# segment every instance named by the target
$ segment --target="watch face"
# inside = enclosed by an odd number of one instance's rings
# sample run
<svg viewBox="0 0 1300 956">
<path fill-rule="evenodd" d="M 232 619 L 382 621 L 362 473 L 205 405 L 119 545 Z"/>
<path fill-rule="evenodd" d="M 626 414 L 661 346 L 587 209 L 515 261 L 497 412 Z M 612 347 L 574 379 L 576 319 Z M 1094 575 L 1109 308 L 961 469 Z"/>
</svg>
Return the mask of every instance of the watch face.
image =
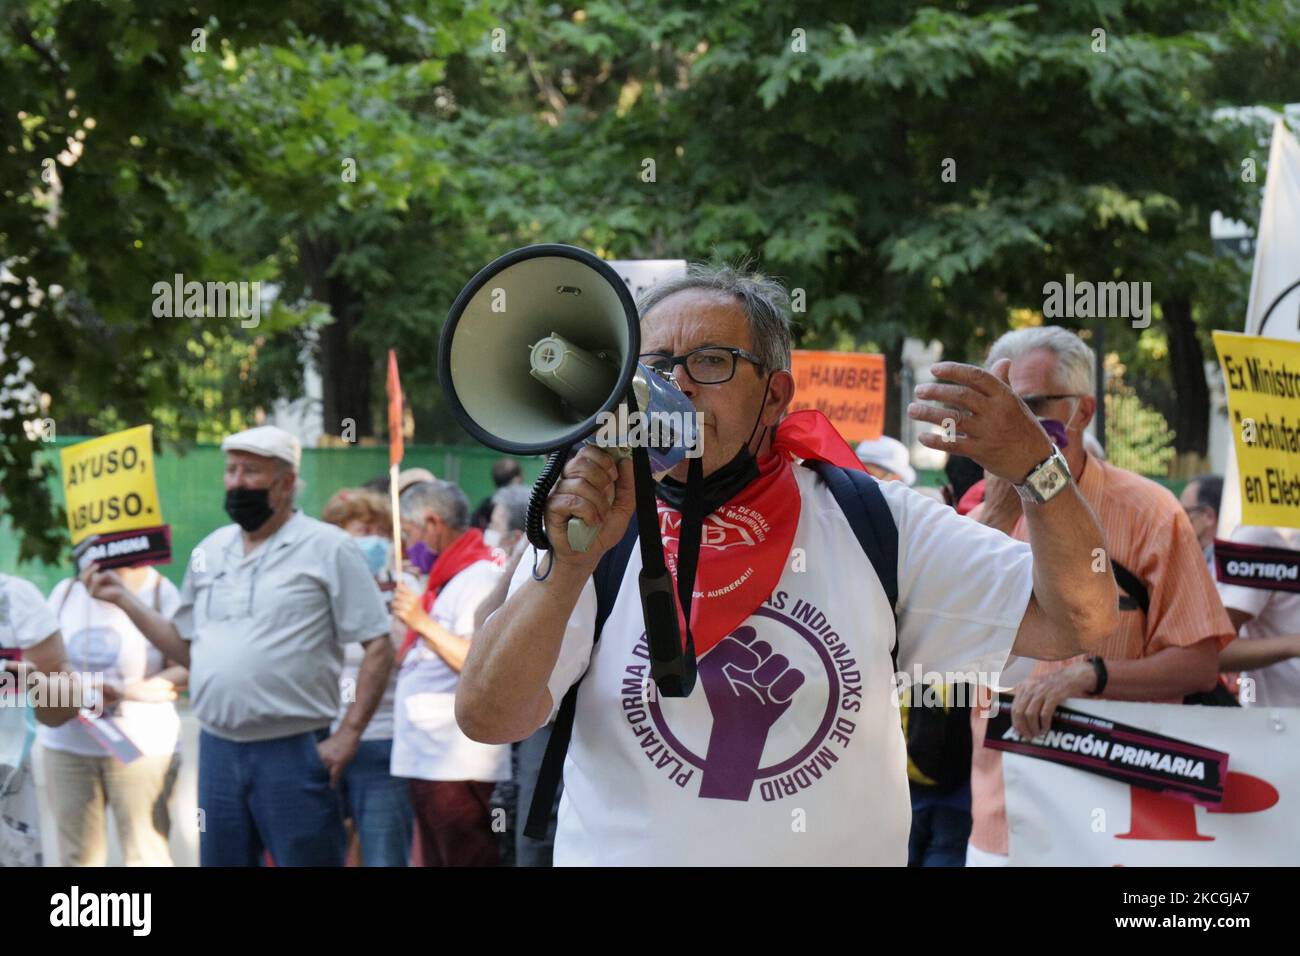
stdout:
<svg viewBox="0 0 1300 956">
<path fill-rule="evenodd" d="M 1062 488 L 1068 480 L 1068 473 L 1062 467 L 1059 458 L 1053 457 L 1040 469 L 1036 473 L 1029 477 L 1028 482 L 1038 494 L 1045 500 L 1051 498 Z"/>
<path fill-rule="evenodd" d="M 1049 467 L 1049 469 L 1037 476 L 1034 483 L 1039 491 L 1045 494 L 1050 492 L 1062 484 L 1062 478 L 1058 471 L 1054 468 Z"/>
</svg>

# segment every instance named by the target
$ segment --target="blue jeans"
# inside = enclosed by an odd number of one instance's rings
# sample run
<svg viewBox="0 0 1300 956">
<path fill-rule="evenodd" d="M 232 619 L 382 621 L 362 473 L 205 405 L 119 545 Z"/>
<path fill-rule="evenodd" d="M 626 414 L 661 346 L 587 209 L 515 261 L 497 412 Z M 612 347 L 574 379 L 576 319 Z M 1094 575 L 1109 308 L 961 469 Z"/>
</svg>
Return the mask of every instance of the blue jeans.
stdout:
<svg viewBox="0 0 1300 956">
<path fill-rule="evenodd" d="M 204 866 L 258 866 L 264 851 L 269 851 L 276 866 L 340 866 L 344 864 L 346 842 L 340 793 L 329 786 L 328 774 L 319 758 L 317 744 L 328 736 L 328 727 L 316 731 L 251 743 L 232 742 L 202 731 L 200 735 L 198 799 L 201 816 L 200 863 Z"/>
<path fill-rule="evenodd" d="M 406 779 L 390 776 L 392 739 L 361 741 L 354 759 L 347 767 L 342 778 L 342 795 L 346 816 L 351 818 L 359 838 L 363 865 L 367 867 L 405 867 L 409 865 L 413 833 L 413 813 Z"/>
<path fill-rule="evenodd" d="M 909 843 L 909 866 L 922 867 L 964 867 L 967 846 L 972 825 L 970 806 L 970 789 L 968 783 L 948 794 L 936 793 L 930 788 L 915 785 L 911 786 L 912 822 Z"/>
</svg>

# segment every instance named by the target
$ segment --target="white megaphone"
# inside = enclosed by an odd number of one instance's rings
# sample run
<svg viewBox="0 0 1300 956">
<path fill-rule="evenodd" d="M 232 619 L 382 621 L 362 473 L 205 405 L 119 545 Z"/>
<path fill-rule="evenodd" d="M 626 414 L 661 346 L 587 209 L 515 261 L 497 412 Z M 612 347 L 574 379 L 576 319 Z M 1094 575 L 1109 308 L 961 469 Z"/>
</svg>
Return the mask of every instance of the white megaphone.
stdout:
<svg viewBox="0 0 1300 956">
<path fill-rule="evenodd" d="M 656 478 L 690 455 L 698 454 L 700 437 L 692 404 L 671 381 L 637 362 L 640 343 L 637 309 L 624 282 L 607 263 L 581 248 L 557 244 L 541 244 L 511 251 L 484 267 L 461 292 L 452 306 L 440 338 L 439 377 L 454 416 L 476 440 L 501 452 L 524 455 L 554 453 L 539 484 L 544 499 L 563 464 L 562 455 L 575 443 L 591 439 L 618 458 L 626 457 L 633 442 L 647 448 Z M 574 517 L 567 528 L 571 548 L 586 551 L 598 531 Z M 536 508 L 530 508 L 530 523 L 539 520 Z"/>
</svg>

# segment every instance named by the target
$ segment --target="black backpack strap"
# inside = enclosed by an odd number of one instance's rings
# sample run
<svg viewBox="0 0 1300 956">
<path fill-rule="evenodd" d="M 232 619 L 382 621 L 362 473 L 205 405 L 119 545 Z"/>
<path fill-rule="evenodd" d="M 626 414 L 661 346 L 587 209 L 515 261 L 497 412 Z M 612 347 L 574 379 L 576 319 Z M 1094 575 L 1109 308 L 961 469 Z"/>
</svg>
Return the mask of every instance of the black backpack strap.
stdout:
<svg viewBox="0 0 1300 956">
<path fill-rule="evenodd" d="M 814 470 L 825 482 L 843 512 L 882 585 L 897 623 L 898 585 L 898 530 L 892 514 L 875 478 L 864 471 L 842 468 L 827 462 L 807 460 L 803 463 Z M 897 633 L 891 652 L 894 667 L 897 672 L 898 644 Z"/>
<path fill-rule="evenodd" d="M 1150 599 L 1148 590 L 1141 580 L 1132 572 L 1112 557 L 1111 562 L 1114 577 L 1118 586 L 1128 597 L 1132 599 L 1146 616 L 1149 612 Z"/>
<path fill-rule="evenodd" d="M 1149 616 L 1150 597 L 1148 589 L 1139 577 L 1112 557 L 1111 564 L 1114 578 L 1122 593 L 1120 599 L 1120 610 L 1133 610 L 1134 608 L 1125 606 L 1125 598 L 1129 599 L 1144 615 Z M 1188 694 L 1183 699 L 1184 705 L 1220 706 L 1241 707 L 1240 703 L 1220 680 L 1211 691 Z"/>
<path fill-rule="evenodd" d="M 546 839 L 549 820 L 562 779 L 564 763 L 572 733 L 580 679 L 567 692 L 557 713 L 537 779 L 524 830 L 525 836 L 537 840 Z M 593 643 L 593 653 L 620 590 L 628 562 L 639 537 L 635 514 L 623 539 L 602 557 L 592 576 L 596 591 L 597 604 Z"/>
</svg>

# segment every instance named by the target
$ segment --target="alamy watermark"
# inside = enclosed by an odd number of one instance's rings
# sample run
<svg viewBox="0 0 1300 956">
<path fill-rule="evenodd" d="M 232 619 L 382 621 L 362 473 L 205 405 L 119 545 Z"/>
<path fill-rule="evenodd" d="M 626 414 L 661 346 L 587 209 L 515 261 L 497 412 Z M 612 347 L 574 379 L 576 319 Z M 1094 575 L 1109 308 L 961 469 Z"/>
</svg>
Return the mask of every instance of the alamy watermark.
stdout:
<svg viewBox="0 0 1300 956">
<path fill-rule="evenodd" d="M 616 411 L 604 411 L 597 416 L 598 426 L 591 440 L 599 447 L 647 448 L 660 451 L 682 449 L 686 459 L 702 457 L 703 452 L 702 442 L 703 415 L 698 412 L 664 411 L 653 410 L 649 412 L 629 411 L 625 404 L 620 404 Z"/>
<path fill-rule="evenodd" d="M 50 674 L 27 668 L 22 675 L 8 668 L 0 668 L 0 708 L 31 706 L 38 709 L 60 709 L 75 708 L 91 716 L 101 716 L 103 712 L 103 690 L 105 682 L 103 672 L 57 672 Z"/>
<path fill-rule="evenodd" d="M 892 700 L 895 706 L 905 705 L 911 709 L 930 708 L 972 708 L 982 717 L 992 717 L 999 712 L 1001 703 L 997 689 L 1004 685 L 1001 672 L 975 671 L 923 671 L 919 663 L 913 665 L 911 673 L 898 670 L 893 677 L 894 694 Z"/>
<path fill-rule="evenodd" d="M 152 290 L 154 297 L 152 313 L 157 318 L 195 318 L 206 317 L 239 318 L 242 328 L 256 328 L 260 323 L 262 307 L 261 300 L 261 285 L 260 281 L 200 282 L 196 280 L 185 281 L 182 274 L 176 273 L 172 282 L 162 281 L 154 283 Z"/>
<path fill-rule="evenodd" d="M 54 894 L 50 899 L 50 926 L 58 928 L 94 927 L 112 927 L 129 928 L 135 937 L 150 936 L 152 897 L 150 892 L 103 892 L 83 891 L 75 883 L 68 891 Z"/>
<path fill-rule="evenodd" d="M 1146 329 L 1151 323 L 1151 282 L 1107 282 L 1075 281 L 1074 274 L 1068 273 L 1063 284 L 1052 280 L 1043 286 L 1044 303 L 1043 314 L 1047 319 L 1068 318 L 1132 318 L 1132 328 Z"/>
</svg>

